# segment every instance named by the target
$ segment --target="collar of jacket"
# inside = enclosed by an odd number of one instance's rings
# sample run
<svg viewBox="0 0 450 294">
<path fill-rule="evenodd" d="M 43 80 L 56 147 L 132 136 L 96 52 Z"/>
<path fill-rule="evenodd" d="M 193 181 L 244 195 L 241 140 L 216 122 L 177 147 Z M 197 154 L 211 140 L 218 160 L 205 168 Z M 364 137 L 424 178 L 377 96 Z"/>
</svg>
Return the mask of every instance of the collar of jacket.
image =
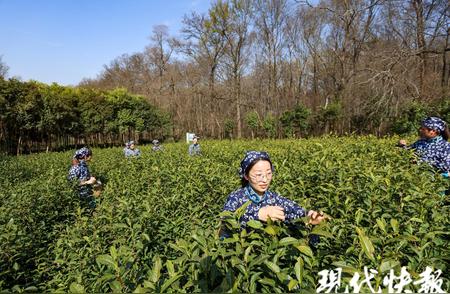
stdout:
<svg viewBox="0 0 450 294">
<path fill-rule="evenodd" d="M 438 135 L 436 137 L 424 140 L 428 143 L 431 143 L 438 142 L 442 140 L 443 140 L 442 136 Z"/>
<path fill-rule="evenodd" d="M 267 197 L 268 191 L 265 191 L 263 196 L 262 197 L 256 193 L 253 189 L 249 183 L 244 189 L 245 195 L 246 195 L 248 199 L 250 199 L 253 203 L 258 204 L 264 200 Z"/>
</svg>

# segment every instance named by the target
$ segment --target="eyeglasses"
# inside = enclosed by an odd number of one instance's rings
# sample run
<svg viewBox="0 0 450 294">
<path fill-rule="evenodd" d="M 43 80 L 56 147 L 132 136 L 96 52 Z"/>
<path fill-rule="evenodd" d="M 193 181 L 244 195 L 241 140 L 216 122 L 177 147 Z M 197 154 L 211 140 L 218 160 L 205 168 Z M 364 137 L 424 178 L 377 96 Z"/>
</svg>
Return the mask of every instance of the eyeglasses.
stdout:
<svg viewBox="0 0 450 294">
<path fill-rule="evenodd" d="M 273 175 L 272 171 L 267 173 L 260 173 L 253 175 L 249 175 L 250 178 L 254 181 L 261 182 L 265 180 L 269 180 L 272 179 Z"/>
</svg>

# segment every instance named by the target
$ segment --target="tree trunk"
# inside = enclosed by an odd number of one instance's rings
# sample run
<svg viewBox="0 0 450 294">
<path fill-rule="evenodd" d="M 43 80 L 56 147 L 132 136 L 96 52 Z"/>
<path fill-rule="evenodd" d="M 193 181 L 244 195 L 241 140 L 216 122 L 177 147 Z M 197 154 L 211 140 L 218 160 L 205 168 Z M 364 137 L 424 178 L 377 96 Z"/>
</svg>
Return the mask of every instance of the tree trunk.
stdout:
<svg viewBox="0 0 450 294">
<path fill-rule="evenodd" d="M 426 71 L 426 55 L 425 51 L 426 47 L 425 38 L 425 29 L 423 9 L 423 0 L 413 0 L 413 5 L 416 15 L 416 39 L 419 52 L 420 61 L 419 62 L 419 87 L 420 95 L 423 99 L 424 91 L 424 87 Z"/>
<path fill-rule="evenodd" d="M 16 154 L 18 156 L 20 155 L 20 151 L 22 140 L 22 136 L 19 136 L 17 145 Z"/>
<path fill-rule="evenodd" d="M 441 84 L 443 97 L 445 97 L 445 93 L 448 88 L 449 85 L 450 67 L 449 61 L 447 59 L 447 55 L 449 51 L 449 42 L 450 28 L 447 28 L 447 33 L 445 45 L 443 49 L 443 55 L 442 60 L 443 64 L 441 80 Z"/>
<path fill-rule="evenodd" d="M 241 88 L 240 79 L 239 75 L 237 71 L 235 71 L 235 83 L 236 103 L 236 110 L 237 130 L 237 137 L 238 139 L 242 138 L 242 133 L 241 114 Z"/>
</svg>

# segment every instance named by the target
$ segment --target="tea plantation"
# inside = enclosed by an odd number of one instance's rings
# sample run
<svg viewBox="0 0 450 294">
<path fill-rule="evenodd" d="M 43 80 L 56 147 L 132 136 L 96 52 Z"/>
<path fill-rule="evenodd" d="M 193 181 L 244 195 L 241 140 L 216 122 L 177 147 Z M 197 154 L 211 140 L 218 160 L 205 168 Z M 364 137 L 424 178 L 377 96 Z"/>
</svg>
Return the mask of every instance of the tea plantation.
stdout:
<svg viewBox="0 0 450 294">
<path fill-rule="evenodd" d="M 392 270 L 398 277 L 403 266 L 416 282 L 427 267 L 441 271 L 442 290 L 450 290 L 450 220 L 449 197 L 442 193 L 450 183 L 427 166 L 410 163 L 415 159 L 410 152 L 395 147 L 396 138 L 380 139 L 373 137 L 327 137 L 307 140 L 217 141 L 202 141 L 202 157 L 188 157 L 186 143 L 165 144 L 165 152 L 153 153 L 149 146 L 140 146 L 142 157 L 133 159 L 124 159 L 121 148 L 93 149 L 93 160 L 89 165 L 92 174 L 104 182 L 104 189 L 94 215 L 89 217 L 80 209 L 79 200 L 66 178 L 73 152 L 40 154 L 17 157 L 0 157 L 0 291 L 35 292 L 274 292 L 314 292 L 318 289 L 321 271 L 342 268 L 341 293 L 357 271 L 360 275 L 361 292 L 369 292 L 369 285 L 362 283 L 365 266 L 378 272 L 371 281 L 372 288 L 387 291 L 382 279 Z M 236 219 L 239 215 L 230 215 L 225 225 L 234 230 L 232 238 L 220 240 L 218 236 L 222 208 L 228 194 L 239 187 L 238 166 L 246 150 L 265 150 L 269 152 L 276 167 L 271 189 L 307 208 L 321 209 L 332 218 L 323 225 L 313 228 L 302 219 L 292 225 L 252 222 L 250 230 L 239 232 Z M 308 246 L 308 237 L 312 232 L 322 239 L 317 247 Z M 409 282 L 405 288 L 417 293 L 420 286 Z"/>
</svg>

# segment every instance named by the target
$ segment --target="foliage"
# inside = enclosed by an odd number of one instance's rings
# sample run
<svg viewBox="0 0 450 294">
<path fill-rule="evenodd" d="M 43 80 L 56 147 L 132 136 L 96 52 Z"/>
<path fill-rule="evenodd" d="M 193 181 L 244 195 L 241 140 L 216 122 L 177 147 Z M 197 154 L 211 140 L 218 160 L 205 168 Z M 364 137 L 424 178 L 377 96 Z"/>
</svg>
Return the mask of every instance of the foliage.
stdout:
<svg viewBox="0 0 450 294">
<path fill-rule="evenodd" d="M 247 125 L 251 130 L 252 135 L 252 139 L 254 138 L 255 132 L 256 134 L 260 125 L 260 121 L 258 113 L 255 111 L 251 111 L 247 113 L 245 119 Z"/>
<path fill-rule="evenodd" d="M 5 79 L 8 73 L 9 69 L 8 65 L 4 62 L 2 60 L 3 56 L 0 56 L 0 79 Z"/>
<path fill-rule="evenodd" d="M 284 112 L 280 117 L 280 121 L 284 131 L 284 134 L 288 137 L 292 137 L 298 134 L 300 135 L 307 130 L 308 126 L 308 122 L 307 121 L 311 113 L 311 110 L 299 103 L 293 110 Z"/>
<path fill-rule="evenodd" d="M 233 133 L 233 131 L 235 127 L 235 121 L 231 119 L 227 118 L 224 123 L 224 127 L 225 137 L 227 138 L 231 138 Z"/>
<path fill-rule="evenodd" d="M 277 128 L 277 120 L 273 115 L 269 114 L 267 114 L 262 122 L 262 128 L 264 129 L 266 137 L 269 138 L 273 138 L 276 136 Z"/>
<path fill-rule="evenodd" d="M 440 117 L 448 123 L 450 123 L 450 97 L 445 98 L 447 99 L 443 99 L 443 101 L 437 105 L 437 109 Z"/>
<path fill-rule="evenodd" d="M 138 136 L 144 132 L 149 132 L 153 133 L 161 138 L 170 134 L 172 125 L 170 116 L 166 113 L 149 104 L 142 96 L 133 95 L 122 89 L 117 89 L 110 91 L 101 91 L 88 89 L 65 87 L 56 84 L 48 85 L 35 82 L 22 82 L 15 79 L 0 80 L 0 124 L 2 128 L 0 132 L 0 137 L 5 137 L 6 146 L 0 146 L 3 150 L 11 153 L 22 148 L 22 142 L 29 144 L 45 141 L 48 147 L 64 138 L 77 139 L 81 137 L 86 141 L 90 136 L 101 135 L 113 137 L 125 136 L 129 138 Z M 104 143 L 98 140 L 93 140 L 93 144 Z"/>
<path fill-rule="evenodd" d="M 420 125 L 421 121 L 426 117 L 427 117 L 430 111 L 430 107 L 421 103 L 416 102 L 412 102 L 406 107 L 401 116 L 397 121 L 393 123 L 392 129 L 394 133 L 401 134 L 413 134 L 417 133 L 417 130 Z"/>
<path fill-rule="evenodd" d="M 338 120 L 342 115 L 342 105 L 338 102 L 334 102 L 327 105 L 328 106 L 321 107 L 317 114 L 316 115 L 316 119 L 318 124 L 321 128 L 325 128 L 326 132 L 329 126 L 337 122 Z"/>
<path fill-rule="evenodd" d="M 142 156 L 133 160 L 124 159 L 121 148 L 93 149 L 93 160 L 90 164 L 92 175 L 102 178 L 105 185 L 95 213 L 91 218 L 85 215 L 73 190 L 66 179 L 72 152 L 53 153 L 15 157 L 1 157 L 0 202 L 0 291 L 63 292 L 283 292 L 316 291 L 318 280 L 318 271 L 343 267 L 343 282 L 347 284 L 355 270 L 362 274 L 364 265 L 386 275 L 392 267 L 397 275 L 401 266 L 405 266 L 416 280 L 427 265 L 443 271 L 443 289 L 449 291 L 449 270 L 449 198 L 441 193 L 450 183 L 425 165 L 410 164 L 412 157 L 409 151 L 394 148 L 398 138 L 350 137 L 345 138 L 325 137 L 307 140 L 202 141 L 203 156 L 192 158 L 187 155 L 185 143 L 165 144 L 165 153 L 151 153 L 151 146 L 141 146 Z M 271 189 L 305 207 L 323 210 L 332 217 L 324 226 L 310 227 L 301 219 L 290 226 L 284 224 L 251 222 L 248 231 L 239 231 L 238 214 L 221 213 L 227 195 L 240 186 L 236 171 L 244 151 L 252 149 L 266 150 L 271 154 L 276 173 Z M 217 234 L 223 225 L 232 231 L 232 238 L 221 240 Z M 308 237 L 311 233 L 321 235 L 321 241 L 316 248 L 309 246 Z M 378 275 L 373 283 L 381 283 Z"/>
</svg>

